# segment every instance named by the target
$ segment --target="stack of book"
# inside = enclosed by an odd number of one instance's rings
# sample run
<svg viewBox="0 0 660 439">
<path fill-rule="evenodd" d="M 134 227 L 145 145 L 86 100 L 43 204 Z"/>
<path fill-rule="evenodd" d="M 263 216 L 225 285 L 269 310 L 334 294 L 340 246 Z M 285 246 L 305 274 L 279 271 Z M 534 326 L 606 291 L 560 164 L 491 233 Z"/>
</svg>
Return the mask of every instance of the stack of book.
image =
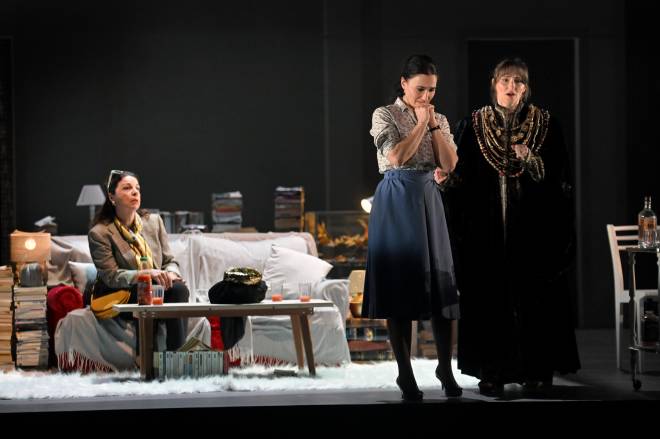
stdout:
<svg viewBox="0 0 660 439">
<path fill-rule="evenodd" d="M 46 308 L 47 286 L 38 287 L 14 287 L 14 317 L 16 344 L 16 367 L 29 367 L 48 368 L 48 344 L 49 338 L 47 329 Z"/>
<path fill-rule="evenodd" d="M 353 318 L 346 321 L 346 335 L 349 349 L 352 361 L 388 361 L 393 359 L 393 353 L 389 342 L 387 329 L 385 320 L 381 320 L 357 318 Z"/>
<path fill-rule="evenodd" d="M 153 366 L 154 368 L 154 376 L 159 379 L 174 379 L 183 377 L 194 378 L 199 378 L 209 376 L 226 374 L 226 370 L 223 352 L 211 350 L 211 348 L 195 337 L 191 338 L 177 351 L 154 352 Z"/>
<path fill-rule="evenodd" d="M 216 233 L 238 231 L 241 229 L 242 221 L 242 194 L 238 191 L 232 191 L 234 192 L 216 193 L 212 194 L 212 215 L 213 223 L 212 232 Z"/>
<path fill-rule="evenodd" d="M 0 266 L 0 370 L 9 369 L 13 368 L 13 363 L 11 350 L 12 330 L 12 303 L 13 285 L 14 281 L 12 268 L 9 266 Z"/>
<path fill-rule="evenodd" d="M 284 187 L 280 186 L 275 189 L 275 202 L 274 227 L 275 231 L 302 231 L 304 223 L 304 190 L 302 186 L 292 187 Z"/>
<path fill-rule="evenodd" d="M 437 350 L 430 320 L 420 320 L 418 325 L 417 342 L 417 346 L 418 352 L 412 354 L 415 356 L 419 356 L 423 358 L 429 358 L 427 359 L 437 358 Z"/>
</svg>

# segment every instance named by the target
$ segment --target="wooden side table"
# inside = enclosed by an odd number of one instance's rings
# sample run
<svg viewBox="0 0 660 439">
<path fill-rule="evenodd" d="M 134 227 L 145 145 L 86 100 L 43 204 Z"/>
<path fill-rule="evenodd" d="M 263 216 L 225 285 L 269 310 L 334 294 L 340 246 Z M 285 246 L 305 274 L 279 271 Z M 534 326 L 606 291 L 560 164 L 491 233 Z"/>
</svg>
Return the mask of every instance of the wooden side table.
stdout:
<svg viewBox="0 0 660 439">
<path fill-rule="evenodd" d="M 315 365 L 310 327 L 308 316 L 313 314 L 315 307 L 332 307 L 335 303 L 325 300 L 313 299 L 308 302 L 302 302 L 298 300 L 286 300 L 278 302 L 267 300 L 258 303 L 234 305 L 225 304 L 172 303 L 160 305 L 138 305 L 134 304 L 114 305 L 114 309 L 120 312 L 130 312 L 138 319 L 140 338 L 140 363 L 141 379 L 150 380 L 154 379 L 153 366 L 153 320 L 163 318 L 174 318 L 220 316 L 231 317 L 287 315 L 291 317 L 293 336 L 299 369 L 304 369 L 303 347 L 307 362 L 310 376 L 315 376 Z"/>
</svg>

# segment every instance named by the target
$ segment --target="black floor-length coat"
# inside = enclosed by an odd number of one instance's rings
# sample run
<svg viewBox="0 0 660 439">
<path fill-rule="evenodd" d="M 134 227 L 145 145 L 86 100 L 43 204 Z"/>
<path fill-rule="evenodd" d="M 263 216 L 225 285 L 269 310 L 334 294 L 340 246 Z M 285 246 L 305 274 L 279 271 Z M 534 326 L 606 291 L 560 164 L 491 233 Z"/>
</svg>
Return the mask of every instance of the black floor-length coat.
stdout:
<svg viewBox="0 0 660 439">
<path fill-rule="evenodd" d="M 503 383 L 531 380 L 550 381 L 554 371 L 564 373 L 577 371 L 580 367 L 574 330 L 573 303 L 568 283 L 573 266 L 575 245 L 573 196 L 567 152 L 560 127 L 552 117 L 546 117 L 547 129 L 534 136 L 536 155 L 541 158 L 544 172 L 543 179 L 536 179 L 525 169 L 520 176 L 506 177 L 506 220 L 502 214 L 502 191 L 500 173 L 486 158 L 484 138 L 474 114 L 459 123 L 456 130 L 459 161 L 457 167 L 444 186 L 444 194 L 460 299 L 461 318 L 459 322 L 458 347 L 458 366 L 461 372 L 483 379 Z M 531 106 L 524 105 L 518 115 L 519 122 L 524 120 Z M 505 124 L 498 111 L 492 111 L 496 117 L 495 124 Z M 515 155 L 512 150 L 511 165 L 515 165 Z"/>
</svg>

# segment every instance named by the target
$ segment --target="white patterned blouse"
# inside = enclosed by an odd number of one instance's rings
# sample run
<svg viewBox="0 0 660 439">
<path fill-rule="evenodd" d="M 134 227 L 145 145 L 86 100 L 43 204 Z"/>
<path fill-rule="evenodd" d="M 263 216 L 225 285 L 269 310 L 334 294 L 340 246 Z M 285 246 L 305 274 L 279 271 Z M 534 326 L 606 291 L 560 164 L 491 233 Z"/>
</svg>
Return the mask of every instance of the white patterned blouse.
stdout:
<svg viewBox="0 0 660 439">
<path fill-rule="evenodd" d="M 415 126 L 417 122 L 414 111 L 408 108 L 401 98 L 397 98 L 393 104 L 377 108 L 374 112 L 372 118 L 372 126 L 370 133 L 374 138 L 374 143 L 377 148 L 377 156 L 379 171 L 383 175 L 387 170 L 398 169 L 406 169 L 432 171 L 437 167 L 432 146 L 432 133 L 426 132 L 417 151 L 407 162 L 400 166 L 393 166 L 387 158 L 388 152 L 395 147 L 397 143 L 406 138 Z M 445 137 L 448 143 L 456 149 L 447 118 L 436 111 L 435 116 L 440 127 L 440 131 Z"/>
</svg>

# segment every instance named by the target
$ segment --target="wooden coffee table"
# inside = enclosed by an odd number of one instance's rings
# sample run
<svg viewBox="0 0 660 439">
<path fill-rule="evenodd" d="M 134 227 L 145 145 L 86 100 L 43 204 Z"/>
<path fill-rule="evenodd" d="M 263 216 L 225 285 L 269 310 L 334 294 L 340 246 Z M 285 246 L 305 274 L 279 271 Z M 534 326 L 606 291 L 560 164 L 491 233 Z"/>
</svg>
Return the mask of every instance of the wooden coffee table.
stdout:
<svg viewBox="0 0 660 439">
<path fill-rule="evenodd" d="M 313 299 L 308 302 L 302 302 L 298 300 L 287 300 L 275 302 L 269 300 L 265 300 L 259 303 L 234 305 L 223 304 L 174 303 L 159 305 L 139 305 L 133 304 L 113 305 L 114 309 L 120 312 L 129 312 L 138 319 L 139 329 L 140 355 L 140 371 L 142 380 L 150 380 L 154 379 L 153 366 L 153 319 L 219 316 L 224 317 L 237 317 L 287 315 L 291 317 L 293 337 L 299 369 L 304 369 L 303 346 L 310 375 L 315 377 L 315 366 L 310 328 L 308 316 L 313 314 L 315 307 L 334 307 L 334 302 L 323 300 Z"/>
</svg>

